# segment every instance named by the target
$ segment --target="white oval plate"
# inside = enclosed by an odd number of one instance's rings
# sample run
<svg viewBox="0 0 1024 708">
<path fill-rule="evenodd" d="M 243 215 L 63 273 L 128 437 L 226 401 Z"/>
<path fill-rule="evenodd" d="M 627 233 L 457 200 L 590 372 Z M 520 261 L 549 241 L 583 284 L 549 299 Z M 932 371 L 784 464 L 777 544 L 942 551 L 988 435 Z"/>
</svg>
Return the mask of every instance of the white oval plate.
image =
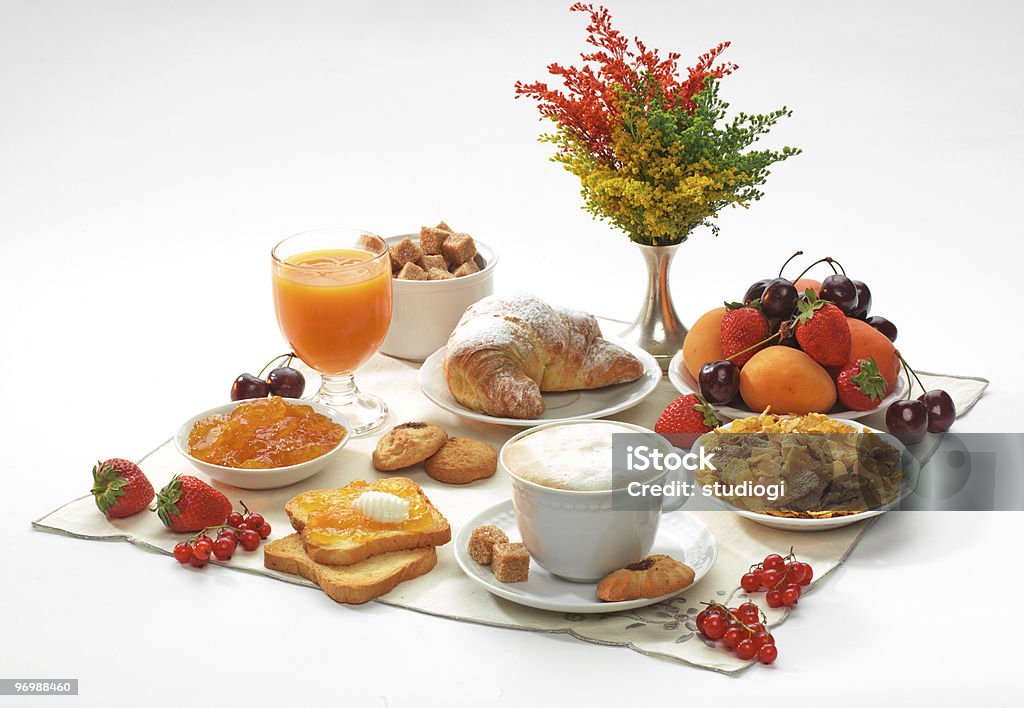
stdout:
<svg viewBox="0 0 1024 708">
<path fill-rule="evenodd" d="M 836 419 L 851 420 L 859 419 L 885 409 L 891 403 L 905 395 L 907 391 L 907 379 L 901 371 L 898 377 L 894 391 L 884 398 L 876 408 L 865 411 L 859 411 L 842 409 L 828 412 L 829 417 Z M 672 359 L 669 364 L 668 373 L 669 380 L 681 394 L 700 393 L 699 385 L 686 368 L 680 351 Z M 714 408 L 725 418 L 734 419 L 747 417 L 753 415 L 758 415 L 760 411 L 755 412 L 743 405 L 741 398 L 738 406 L 732 406 L 715 404 Z"/>
<path fill-rule="evenodd" d="M 426 359 L 419 370 L 418 378 L 421 391 L 439 407 L 463 417 L 484 422 L 521 427 L 531 427 L 539 424 L 605 417 L 633 407 L 653 393 L 662 377 L 661 368 L 654 357 L 642 349 L 616 341 L 617 344 L 636 356 L 643 363 L 644 373 L 637 381 L 609 386 L 598 389 L 542 393 L 547 408 L 540 418 L 524 419 L 495 417 L 467 408 L 454 399 L 449 390 L 444 376 L 443 365 L 445 349 L 441 348 Z"/>
<path fill-rule="evenodd" d="M 890 434 L 849 420 L 832 417 L 835 421 L 851 427 L 860 432 L 866 430 L 876 433 L 900 452 L 902 464 L 907 471 L 910 479 L 904 486 L 904 493 L 892 502 L 880 508 L 856 514 L 826 518 L 800 518 L 778 517 L 738 508 L 726 500 L 713 497 L 712 500 L 726 509 L 763 526 L 781 530 L 803 532 L 825 531 L 850 525 L 882 514 L 898 505 L 903 496 L 916 486 L 920 470 L 920 465 L 917 459 L 900 441 Z M 699 451 L 700 439 L 694 443 L 693 451 Z M 718 428 L 726 431 L 732 426 L 732 422 Z"/>
<path fill-rule="evenodd" d="M 510 499 L 485 509 L 469 520 L 458 533 L 455 540 L 455 558 L 467 576 L 493 594 L 521 605 L 544 610 L 578 614 L 608 613 L 639 608 L 657 603 L 693 588 L 715 563 L 718 552 L 717 540 L 709 528 L 694 515 L 686 512 L 670 512 L 662 516 L 657 536 L 651 553 L 668 555 L 690 566 L 695 574 L 694 583 L 680 591 L 660 597 L 618 602 L 603 602 L 596 597 L 596 583 L 580 583 L 568 581 L 551 574 L 532 561 L 527 582 L 509 584 L 501 583 L 496 580 L 489 566 L 479 564 L 468 555 L 468 543 L 473 530 L 479 526 L 491 524 L 503 530 L 514 540 L 519 538 L 513 503 Z"/>
<path fill-rule="evenodd" d="M 329 462 L 346 444 L 351 436 L 351 429 L 346 419 L 341 413 L 323 405 L 306 400 L 296 399 L 284 399 L 291 403 L 310 406 L 317 412 L 330 418 L 345 429 L 345 435 L 335 448 L 321 456 L 300 464 L 283 467 L 263 469 L 251 469 L 233 468 L 209 463 L 194 457 L 188 451 L 188 437 L 196 422 L 213 415 L 228 413 L 244 401 L 234 402 L 213 408 L 193 416 L 180 427 L 174 438 L 175 446 L 179 453 L 197 469 L 215 480 L 241 488 L 254 490 L 271 489 L 287 486 L 306 479 L 323 470 Z"/>
</svg>

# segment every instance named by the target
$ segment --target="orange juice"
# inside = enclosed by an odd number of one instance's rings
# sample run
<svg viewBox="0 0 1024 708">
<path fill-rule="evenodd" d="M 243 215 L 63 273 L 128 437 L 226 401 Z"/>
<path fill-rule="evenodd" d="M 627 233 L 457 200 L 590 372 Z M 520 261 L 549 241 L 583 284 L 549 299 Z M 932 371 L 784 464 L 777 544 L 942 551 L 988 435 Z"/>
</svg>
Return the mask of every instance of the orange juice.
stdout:
<svg viewBox="0 0 1024 708">
<path fill-rule="evenodd" d="M 322 374 L 334 375 L 352 372 L 378 349 L 388 331 L 392 309 L 392 288 L 390 262 L 387 256 L 380 257 L 360 249 L 332 249 L 298 253 L 274 264 L 273 282 L 275 303 L 279 325 L 288 342 L 301 360 Z"/>
</svg>

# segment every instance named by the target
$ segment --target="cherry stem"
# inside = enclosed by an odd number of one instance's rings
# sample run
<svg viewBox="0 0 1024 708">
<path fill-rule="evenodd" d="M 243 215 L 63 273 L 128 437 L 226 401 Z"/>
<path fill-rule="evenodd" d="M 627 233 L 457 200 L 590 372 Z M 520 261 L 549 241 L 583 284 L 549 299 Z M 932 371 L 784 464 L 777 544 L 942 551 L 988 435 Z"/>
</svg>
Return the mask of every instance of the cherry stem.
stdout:
<svg viewBox="0 0 1024 708">
<path fill-rule="evenodd" d="M 835 274 L 837 264 L 842 271 L 843 275 L 845 275 L 845 270 L 841 264 L 830 257 L 825 257 L 814 262 L 808 266 L 804 270 L 793 282 L 795 282 L 799 280 L 816 265 L 823 263 L 828 263 Z"/>
<path fill-rule="evenodd" d="M 286 366 L 290 365 L 292 359 L 295 355 L 293 351 L 285 354 L 279 355 L 270 360 L 260 371 L 257 378 L 262 378 L 267 369 L 273 364 L 278 361 L 284 358 L 288 357 L 288 362 Z"/>
<path fill-rule="evenodd" d="M 781 278 L 784 271 L 791 261 L 798 256 L 803 255 L 803 250 L 799 250 L 796 252 L 786 260 L 780 269 L 777 277 Z"/>
<path fill-rule="evenodd" d="M 755 349 L 767 343 L 773 339 L 780 336 L 782 332 L 776 332 L 765 339 L 747 348 L 733 354 L 725 359 L 727 361 L 731 360 L 736 357 Z"/>
<path fill-rule="evenodd" d="M 927 390 L 916 372 L 910 366 L 899 350 L 896 350 L 897 356 L 902 364 L 913 376 L 921 388 L 923 395 Z M 912 382 L 908 389 L 907 396 L 907 400 L 911 400 L 912 386 Z"/>
</svg>

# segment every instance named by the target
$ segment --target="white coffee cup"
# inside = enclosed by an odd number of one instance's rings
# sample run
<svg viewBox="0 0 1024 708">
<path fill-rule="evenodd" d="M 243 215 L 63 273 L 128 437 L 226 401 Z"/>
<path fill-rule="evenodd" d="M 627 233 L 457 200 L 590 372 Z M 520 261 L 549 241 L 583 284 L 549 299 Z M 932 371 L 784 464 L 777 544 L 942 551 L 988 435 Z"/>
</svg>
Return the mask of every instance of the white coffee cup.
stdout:
<svg viewBox="0 0 1024 708">
<path fill-rule="evenodd" d="M 656 499 L 641 509 L 623 509 L 621 503 L 613 507 L 613 500 L 622 490 L 583 491 L 550 487 L 524 478 L 506 463 L 506 450 L 519 440 L 538 431 L 559 426 L 592 424 L 599 421 L 582 420 L 547 424 L 525 430 L 506 442 L 499 454 L 499 463 L 512 481 L 514 506 L 521 539 L 535 562 L 551 573 L 567 580 L 579 582 L 595 582 L 615 570 L 636 562 L 648 555 L 654 543 L 662 514 L 679 508 L 687 499 L 683 496 L 666 497 L 658 504 Z M 672 451 L 672 446 L 648 429 L 631 424 L 614 422 L 629 432 L 645 434 L 666 451 Z M 644 483 L 663 484 L 668 476 L 667 470 L 644 477 Z"/>
</svg>

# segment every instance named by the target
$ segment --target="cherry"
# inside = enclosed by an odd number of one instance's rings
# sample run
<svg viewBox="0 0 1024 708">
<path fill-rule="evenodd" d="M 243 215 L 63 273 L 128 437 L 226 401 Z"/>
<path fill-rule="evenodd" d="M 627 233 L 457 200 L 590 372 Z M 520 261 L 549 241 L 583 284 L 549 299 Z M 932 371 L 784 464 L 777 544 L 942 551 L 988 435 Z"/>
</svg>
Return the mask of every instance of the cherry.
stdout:
<svg viewBox="0 0 1024 708">
<path fill-rule="evenodd" d="M 855 305 L 849 314 L 849 316 L 859 319 L 866 319 L 871 307 L 872 302 L 872 298 L 870 290 L 866 284 L 858 280 L 852 280 L 857 294 L 857 300 Z"/>
<path fill-rule="evenodd" d="M 746 661 L 753 659 L 758 654 L 758 649 L 751 639 L 744 639 L 737 644 L 736 649 L 736 654 L 739 659 Z"/>
<path fill-rule="evenodd" d="M 849 315 L 856 306 L 858 296 L 854 281 L 842 274 L 834 274 L 826 277 L 822 282 L 819 294 L 819 299 L 830 301 L 841 309 L 843 313 Z"/>
<path fill-rule="evenodd" d="M 305 389 L 305 380 L 303 374 L 290 366 L 274 368 L 268 376 L 269 389 L 271 394 L 287 398 L 301 398 Z"/>
<path fill-rule="evenodd" d="M 241 513 L 236 511 L 232 511 L 228 516 L 226 521 L 227 525 L 233 528 L 238 529 L 244 521 L 244 517 Z"/>
<path fill-rule="evenodd" d="M 248 373 L 243 373 L 236 378 L 231 388 L 231 401 L 237 401 L 246 399 L 263 398 L 269 396 L 269 387 L 267 382 Z"/>
<path fill-rule="evenodd" d="M 774 644 L 764 644 L 758 650 L 758 658 L 761 663 L 766 664 L 771 664 L 777 659 L 778 651 Z"/>
<path fill-rule="evenodd" d="M 247 551 L 254 551 L 260 546 L 260 538 L 258 532 L 254 530 L 243 530 L 240 535 L 240 542 L 243 549 Z"/>
<path fill-rule="evenodd" d="M 891 342 L 895 342 L 897 337 L 898 332 L 896 326 L 889 320 L 881 316 L 876 316 L 867 317 L 866 322 L 871 326 L 887 337 Z"/>
<path fill-rule="evenodd" d="M 918 398 L 927 408 L 927 431 L 933 433 L 939 433 L 947 431 L 952 425 L 956 417 L 956 407 L 950 395 L 943 390 L 935 389 L 927 392 Z"/>
<path fill-rule="evenodd" d="M 701 394 L 710 404 L 727 404 L 734 400 L 739 392 L 740 373 L 736 364 L 728 360 L 722 360 L 705 363 L 700 369 L 698 377 Z"/>
<path fill-rule="evenodd" d="M 193 558 L 193 551 L 192 546 L 187 543 L 182 542 L 174 545 L 173 554 L 174 558 L 181 564 L 186 564 Z"/>
<path fill-rule="evenodd" d="M 782 319 L 789 318 L 795 310 L 798 298 L 797 288 L 789 280 L 780 277 L 770 281 L 766 286 L 761 297 L 762 312 L 768 317 Z"/>
<path fill-rule="evenodd" d="M 924 437 L 928 427 L 928 408 L 925 403 L 919 400 L 902 399 L 894 402 L 889 406 L 886 412 L 886 424 L 889 432 L 905 444 L 910 445 L 920 442 Z"/>
<path fill-rule="evenodd" d="M 761 279 L 752 284 L 747 290 L 743 299 L 744 306 L 748 305 L 752 302 L 759 299 L 762 295 L 767 285 L 773 279 Z"/>
</svg>

